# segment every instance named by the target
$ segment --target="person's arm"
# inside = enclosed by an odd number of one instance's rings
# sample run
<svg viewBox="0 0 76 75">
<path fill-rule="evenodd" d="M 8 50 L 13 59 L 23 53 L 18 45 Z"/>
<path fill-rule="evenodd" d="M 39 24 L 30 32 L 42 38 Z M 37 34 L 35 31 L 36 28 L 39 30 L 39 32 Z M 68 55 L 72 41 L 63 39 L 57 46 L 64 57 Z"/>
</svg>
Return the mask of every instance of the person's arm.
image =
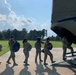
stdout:
<svg viewBox="0 0 76 75">
<path fill-rule="evenodd" d="M 9 42 L 8 43 L 11 48 L 16 42 L 15 40 L 14 40 L 9 40 Z"/>
<path fill-rule="evenodd" d="M 45 43 L 41 41 L 42 45 L 43 44 Z"/>
</svg>

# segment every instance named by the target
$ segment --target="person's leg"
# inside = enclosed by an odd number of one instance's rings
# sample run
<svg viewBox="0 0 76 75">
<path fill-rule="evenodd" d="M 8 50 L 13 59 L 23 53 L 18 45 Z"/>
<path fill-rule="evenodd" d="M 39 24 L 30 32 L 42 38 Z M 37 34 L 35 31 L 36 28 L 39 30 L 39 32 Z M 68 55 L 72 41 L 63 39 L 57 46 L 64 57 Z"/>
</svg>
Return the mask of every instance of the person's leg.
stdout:
<svg viewBox="0 0 76 75">
<path fill-rule="evenodd" d="M 66 60 L 66 49 L 68 48 L 64 47 L 63 48 L 63 60 Z"/>
<path fill-rule="evenodd" d="M 47 52 L 44 52 L 44 65 L 47 65 L 46 61 L 47 57 Z"/>
<path fill-rule="evenodd" d="M 39 51 L 39 58 L 40 62 L 42 62 L 41 55 L 41 48 Z"/>
<path fill-rule="evenodd" d="M 12 64 L 10 62 L 10 60 L 12 57 L 12 52 L 10 50 L 10 55 L 7 61 L 8 64 Z"/>
<path fill-rule="evenodd" d="M 25 62 L 26 65 L 30 65 L 28 63 L 29 53 L 30 52 L 27 52 Z"/>
<path fill-rule="evenodd" d="M 73 54 L 74 50 L 70 45 L 69 49 L 71 50 L 72 56 L 74 56 L 74 52 Z"/>
<path fill-rule="evenodd" d="M 23 64 L 24 63 L 25 63 L 26 58 L 26 54 L 27 54 L 23 48 L 24 57 L 25 57 Z"/>
<path fill-rule="evenodd" d="M 37 63 L 38 51 L 39 50 L 36 50 L 35 61 L 35 63 Z"/>
<path fill-rule="evenodd" d="M 12 55 L 13 65 L 18 65 L 15 60 L 15 52 L 12 51 Z"/>
<path fill-rule="evenodd" d="M 48 54 L 50 57 L 51 63 L 54 63 L 56 61 L 53 61 L 53 54 L 49 51 L 48 50 Z"/>
</svg>

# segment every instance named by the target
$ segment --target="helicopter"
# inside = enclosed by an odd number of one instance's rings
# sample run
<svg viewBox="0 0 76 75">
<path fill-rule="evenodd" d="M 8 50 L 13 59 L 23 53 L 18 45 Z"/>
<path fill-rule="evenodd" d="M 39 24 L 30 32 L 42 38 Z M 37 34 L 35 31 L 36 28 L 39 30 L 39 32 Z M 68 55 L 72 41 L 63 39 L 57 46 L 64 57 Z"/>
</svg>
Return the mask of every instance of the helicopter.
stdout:
<svg viewBox="0 0 76 75">
<path fill-rule="evenodd" d="M 61 38 L 66 37 L 69 43 L 73 43 L 76 44 L 76 0 L 52 0 L 53 4 L 52 5 L 52 11 L 51 24 L 51 30 L 55 32 L 57 35 L 61 37 Z M 74 65 L 75 64 L 76 67 L 76 58 L 75 58 L 71 61 Z M 65 54 L 69 54 L 71 53 L 67 53 Z M 76 52 L 74 52 L 75 53 L 76 55 Z"/>
</svg>

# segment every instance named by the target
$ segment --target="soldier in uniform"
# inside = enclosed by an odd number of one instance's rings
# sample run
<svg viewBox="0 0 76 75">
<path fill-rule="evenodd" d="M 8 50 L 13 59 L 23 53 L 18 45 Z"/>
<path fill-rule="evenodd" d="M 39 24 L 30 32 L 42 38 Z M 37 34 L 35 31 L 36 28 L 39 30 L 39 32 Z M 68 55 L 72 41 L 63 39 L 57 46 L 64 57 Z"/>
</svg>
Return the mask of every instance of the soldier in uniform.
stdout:
<svg viewBox="0 0 76 75">
<path fill-rule="evenodd" d="M 13 46 L 15 43 L 16 42 L 15 37 L 13 34 L 10 38 L 9 42 L 8 42 L 10 50 L 10 55 L 7 61 L 8 64 L 12 64 L 9 62 L 12 57 L 13 63 L 14 67 L 15 66 L 19 65 L 15 62 L 15 54 Z"/>
<path fill-rule="evenodd" d="M 63 46 L 62 44 L 63 52 L 63 60 L 67 60 L 66 59 L 65 55 L 66 57 L 66 52 L 67 48 L 71 50 L 72 56 L 74 56 L 73 53 L 74 50 L 73 49 L 71 45 L 73 43 L 69 43 L 66 37 L 64 37 L 62 38 L 62 42 Z"/>
<path fill-rule="evenodd" d="M 2 51 L 2 45 L 0 43 L 0 51 Z"/>
<path fill-rule="evenodd" d="M 25 56 L 25 60 L 24 61 L 25 65 L 30 65 L 28 64 L 29 52 L 32 48 L 32 47 L 28 41 L 26 40 L 28 39 L 24 39 L 23 42 L 23 52 Z"/>
<path fill-rule="evenodd" d="M 2 45 L 0 43 L 0 51 L 2 51 Z M 0 63 L 1 65 L 1 61 Z"/>
<path fill-rule="evenodd" d="M 44 65 L 49 65 L 46 63 L 47 55 L 51 56 L 50 57 L 51 63 L 54 63 L 56 61 L 53 61 L 53 55 L 50 51 L 49 49 L 48 51 L 50 40 L 50 38 L 47 38 L 45 43 L 44 46 Z"/>
<path fill-rule="evenodd" d="M 36 42 L 35 42 L 36 54 L 35 59 L 35 63 L 37 63 L 37 58 L 39 54 L 39 58 L 40 62 L 42 62 L 41 55 L 41 42 L 43 44 L 45 43 L 40 40 L 42 39 L 38 37 Z"/>
</svg>

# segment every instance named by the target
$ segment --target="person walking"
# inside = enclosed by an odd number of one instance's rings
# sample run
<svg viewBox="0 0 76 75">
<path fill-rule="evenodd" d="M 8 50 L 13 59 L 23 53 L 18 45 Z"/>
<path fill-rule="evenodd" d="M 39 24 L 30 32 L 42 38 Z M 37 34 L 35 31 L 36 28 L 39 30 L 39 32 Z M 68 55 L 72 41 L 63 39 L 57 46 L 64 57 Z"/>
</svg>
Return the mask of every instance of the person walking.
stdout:
<svg viewBox="0 0 76 75">
<path fill-rule="evenodd" d="M 48 54 L 50 57 L 51 63 L 54 63 L 56 61 L 53 61 L 53 55 L 49 49 L 50 47 L 51 42 L 50 44 L 50 40 L 49 36 L 46 40 L 46 41 L 44 45 L 44 65 L 49 65 L 46 63 L 47 57 Z"/>
<path fill-rule="evenodd" d="M 0 51 L 2 51 L 2 44 L 0 44 Z"/>
<path fill-rule="evenodd" d="M 25 56 L 25 60 L 24 61 L 25 65 L 28 65 L 29 67 L 28 60 L 29 56 L 29 52 L 32 48 L 31 44 L 26 40 L 28 39 L 24 39 L 23 42 L 23 52 Z"/>
<path fill-rule="evenodd" d="M 63 37 L 62 39 L 62 43 L 63 55 L 63 60 L 66 60 L 66 52 L 67 48 L 71 50 L 72 56 L 74 56 L 73 52 L 74 52 L 72 45 L 71 47 L 72 43 L 69 43 L 66 37 Z"/>
<path fill-rule="evenodd" d="M 13 34 L 10 38 L 9 42 L 8 42 L 10 50 L 10 55 L 7 61 L 8 64 L 12 64 L 10 62 L 11 57 L 13 61 L 13 65 L 16 66 L 18 65 L 15 60 L 15 54 L 13 46 L 15 43 L 16 42 L 15 37 Z"/>
<path fill-rule="evenodd" d="M 2 45 L 0 43 L 0 53 L 2 50 Z M 0 63 L 1 65 L 1 61 Z"/>
<path fill-rule="evenodd" d="M 39 61 L 42 62 L 43 60 L 41 58 L 41 44 L 43 44 L 45 43 L 40 40 L 42 39 L 38 37 L 36 42 L 35 43 L 36 52 L 35 59 L 35 63 L 37 63 L 37 58 L 39 54 Z"/>
</svg>

